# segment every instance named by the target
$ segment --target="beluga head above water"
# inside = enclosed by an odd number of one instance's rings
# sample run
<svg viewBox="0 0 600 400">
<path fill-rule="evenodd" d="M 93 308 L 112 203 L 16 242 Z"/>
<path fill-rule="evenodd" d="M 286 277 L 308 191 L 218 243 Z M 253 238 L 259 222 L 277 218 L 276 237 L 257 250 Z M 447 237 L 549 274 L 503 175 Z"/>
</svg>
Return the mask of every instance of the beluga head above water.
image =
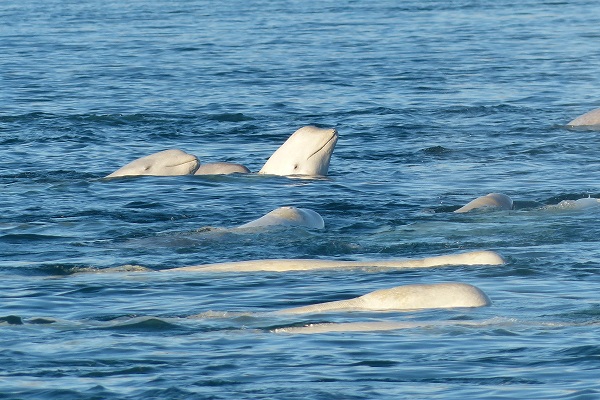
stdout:
<svg viewBox="0 0 600 400">
<path fill-rule="evenodd" d="M 187 153 L 181 150 L 175 149 L 169 149 L 136 159 L 110 174 L 106 178 L 129 176 L 149 175 L 156 176 L 169 176 L 193 174 L 200 164 L 196 156 Z"/>
<path fill-rule="evenodd" d="M 331 156 L 338 139 L 338 134 L 336 129 L 324 129 L 313 126 L 306 126 L 299 129 L 290 136 L 271 156 L 261 169 L 258 174 L 266 174 L 290 176 L 298 175 L 313 176 L 327 176 Z"/>
</svg>

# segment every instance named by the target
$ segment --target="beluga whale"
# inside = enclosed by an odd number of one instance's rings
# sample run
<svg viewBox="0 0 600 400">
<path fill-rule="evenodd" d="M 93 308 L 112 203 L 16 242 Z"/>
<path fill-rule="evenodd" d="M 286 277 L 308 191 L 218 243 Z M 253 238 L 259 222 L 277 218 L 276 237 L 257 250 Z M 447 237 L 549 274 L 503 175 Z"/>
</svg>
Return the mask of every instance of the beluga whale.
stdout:
<svg viewBox="0 0 600 400">
<path fill-rule="evenodd" d="M 108 175 L 104 178 L 109 178 L 129 176 L 138 176 L 142 175 L 161 176 L 190 175 L 194 173 L 200 164 L 197 157 L 178 149 L 169 149 L 136 159 Z"/>
<path fill-rule="evenodd" d="M 257 228 L 278 226 L 283 227 L 289 227 L 294 226 L 317 229 L 321 229 L 324 228 L 324 221 L 321 215 L 310 209 L 288 206 L 275 209 L 259 218 L 241 225 L 236 228 L 240 229 Z"/>
<path fill-rule="evenodd" d="M 338 139 L 338 133 L 336 129 L 323 129 L 312 125 L 302 127 L 296 131 L 274 152 L 257 174 L 262 174 L 286 176 L 301 176 L 318 177 L 327 175 L 331 157 Z M 223 175 L 237 173 L 251 173 L 248 168 L 241 164 L 226 162 L 212 162 L 214 163 L 201 164 L 194 175 Z"/>
<path fill-rule="evenodd" d="M 470 284 L 455 282 L 449 283 L 405 285 L 386 289 L 377 290 L 355 298 L 328 302 L 286 309 L 276 312 L 283 314 L 294 314 L 319 313 L 333 311 L 397 311 L 444 308 L 475 307 L 487 306 L 491 304 L 489 297 L 480 289 Z"/>
<path fill-rule="evenodd" d="M 556 205 L 549 207 L 553 208 L 565 210 L 583 210 L 598 207 L 600 206 L 600 199 L 596 198 L 588 197 L 586 198 L 582 198 L 575 200 L 563 200 Z"/>
<path fill-rule="evenodd" d="M 338 139 L 338 133 L 336 129 L 324 129 L 313 126 L 304 126 L 293 133 L 270 157 L 257 174 L 264 174 L 286 176 L 298 176 L 319 177 L 327 175 L 332 154 Z M 251 172 L 247 167 L 241 164 L 228 162 L 216 162 L 201 164 L 197 157 L 176 149 L 172 149 L 156 153 L 134 160 L 106 177 L 109 178 L 125 176 L 156 175 L 164 176 L 169 175 L 225 175 L 237 173 L 246 174 Z"/>
<path fill-rule="evenodd" d="M 324 270 L 333 269 L 364 268 L 404 269 L 428 268 L 455 265 L 501 265 L 506 262 L 502 256 L 493 251 L 474 251 L 464 253 L 427 257 L 420 259 L 397 259 L 362 261 L 336 260 L 310 259 L 264 259 L 195 265 L 161 270 L 161 272 L 171 273 L 180 272 L 208 273 L 221 272 L 278 272 Z"/>
<path fill-rule="evenodd" d="M 492 209 L 511 210 L 513 206 L 513 200 L 508 196 L 504 194 L 500 193 L 491 193 L 477 198 L 473 200 L 465 205 L 454 211 L 456 213 L 463 213 L 471 211 L 477 209 Z"/>
<path fill-rule="evenodd" d="M 205 227 L 198 230 L 200 232 L 224 232 L 247 233 L 252 233 L 261 232 L 273 229 L 302 228 L 305 229 L 323 229 L 325 225 L 322 216 L 312 209 L 289 206 L 277 208 L 260 217 L 237 226 L 229 227 Z"/>
<path fill-rule="evenodd" d="M 338 139 L 338 133 L 336 129 L 324 129 L 313 126 L 305 126 L 296 131 L 275 151 L 263 166 L 258 173 L 263 174 L 290 176 L 298 175 L 311 176 L 325 176 L 327 175 L 331 157 Z"/>
<path fill-rule="evenodd" d="M 568 127 L 596 126 L 600 129 L 600 108 L 597 108 L 586 113 L 574 119 L 567 124 Z"/>
<path fill-rule="evenodd" d="M 507 261 L 495 251 L 481 250 L 461 253 L 435 256 L 416 259 L 380 259 L 363 261 L 341 260 L 311 259 L 261 259 L 193 265 L 159 270 L 155 272 L 162 273 L 236 273 L 261 272 L 285 272 L 327 270 L 344 270 L 362 268 L 382 270 L 409 269 L 418 269 L 455 266 L 495 266 L 504 265 Z M 124 272 L 154 272 L 154 270 L 138 265 L 126 265 L 117 267 L 99 270 L 95 268 L 77 269 L 81 272 L 119 273 Z"/>
</svg>

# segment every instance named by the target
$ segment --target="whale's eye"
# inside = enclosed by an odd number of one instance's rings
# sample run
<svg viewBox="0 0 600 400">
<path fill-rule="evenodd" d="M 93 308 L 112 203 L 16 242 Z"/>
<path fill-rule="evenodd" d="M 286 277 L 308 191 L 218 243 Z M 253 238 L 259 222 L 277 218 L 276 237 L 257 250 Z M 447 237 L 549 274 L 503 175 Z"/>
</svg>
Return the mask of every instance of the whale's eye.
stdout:
<svg viewBox="0 0 600 400">
<path fill-rule="evenodd" d="M 294 166 L 294 170 L 297 170 L 299 166 L 300 165 L 296 164 Z"/>
</svg>

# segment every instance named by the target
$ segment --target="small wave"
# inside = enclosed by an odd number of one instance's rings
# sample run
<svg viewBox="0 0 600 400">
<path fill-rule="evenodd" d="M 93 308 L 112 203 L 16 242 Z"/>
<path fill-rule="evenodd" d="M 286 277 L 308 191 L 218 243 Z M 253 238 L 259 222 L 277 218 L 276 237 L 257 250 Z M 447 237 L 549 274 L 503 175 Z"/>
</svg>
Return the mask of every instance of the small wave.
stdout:
<svg viewBox="0 0 600 400">
<path fill-rule="evenodd" d="M 139 374 L 141 375 L 153 373 L 156 369 L 156 368 L 148 366 L 136 366 L 129 368 L 112 370 L 102 371 L 95 371 L 82 374 L 81 376 L 85 378 L 98 378 L 114 376 L 127 375 L 132 375 Z"/>
<path fill-rule="evenodd" d="M 564 357 L 567 358 L 570 362 L 575 363 L 580 361 L 583 362 L 587 361 L 589 362 L 593 362 L 597 361 L 600 357 L 600 346 L 596 345 L 581 345 L 564 349 L 558 352 Z"/>
<path fill-rule="evenodd" d="M 60 276 L 66 276 L 70 275 L 92 273 L 96 274 L 111 273 L 140 272 L 152 272 L 153 270 L 149 268 L 138 265 L 127 264 L 122 266 L 102 268 L 89 266 L 49 265 L 42 266 L 41 270 L 44 274 Z"/>
<path fill-rule="evenodd" d="M 250 121 L 254 120 L 254 118 L 247 116 L 242 113 L 219 113 L 221 114 L 216 114 L 208 116 L 209 119 L 219 122 L 239 122 Z"/>
<path fill-rule="evenodd" d="M 570 322 L 576 324 L 597 324 L 600 320 L 600 304 L 596 304 L 584 309 L 580 309 L 564 313 L 559 313 L 553 316 L 558 318 L 565 319 Z"/>
<path fill-rule="evenodd" d="M 314 323 L 304 324 L 300 326 L 290 326 L 277 328 L 270 330 L 274 333 L 301 334 L 337 333 L 338 332 L 362 332 L 385 331 L 420 327 L 420 325 L 414 323 L 385 321 L 378 321 L 376 322 L 369 322 L 327 323 Z"/>
<path fill-rule="evenodd" d="M 12 244 L 30 244 L 33 242 L 39 242 L 53 240 L 60 240 L 65 238 L 61 236 L 50 235 L 30 234 L 8 234 L 0 236 L 0 241 Z"/>
<path fill-rule="evenodd" d="M 178 330 L 183 329 L 183 326 L 168 322 L 163 319 L 155 317 L 135 317 L 133 318 L 124 320 L 120 319 L 111 321 L 106 325 L 100 327 L 97 329 L 106 330 L 112 330 L 132 332 L 158 332 Z"/>
<path fill-rule="evenodd" d="M 162 206 L 162 204 L 158 202 L 154 201 L 133 201 L 123 205 L 123 208 L 132 209 L 160 209 Z"/>
<path fill-rule="evenodd" d="M 201 50 L 201 48 L 197 47 L 188 46 L 186 47 L 178 47 L 173 49 L 174 51 L 179 52 L 193 52 Z"/>
<path fill-rule="evenodd" d="M 161 121 L 167 118 L 169 118 L 162 115 L 152 114 L 153 115 L 140 113 L 128 114 L 103 114 L 91 113 L 66 116 L 66 118 L 78 123 L 85 122 L 113 126 L 126 126 L 132 123 L 155 121 Z"/>
<path fill-rule="evenodd" d="M 434 146 L 426 148 L 420 150 L 424 153 L 428 155 L 436 156 L 440 156 L 447 155 L 453 152 L 452 151 L 452 150 L 442 146 Z"/>
<path fill-rule="evenodd" d="M 33 324 L 36 325 L 45 325 L 52 324 L 56 322 L 54 319 L 38 317 L 29 319 L 27 319 L 17 315 L 9 315 L 5 316 L 0 316 L 0 324 L 15 325 Z"/>
<path fill-rule="evenodd" d="M 0 317 L 0 324 L 7 323 L 5 324 L 12 325 L 22 325 L 24 324 L 23 319 L 19 316 L 13 315 L 10 315 L 6 316 Z"/>
<path fill-rule="evenodd" d="M 21 171 L 17 172 L 13 171 L 6 171 L 6 173 L 0 173 L 0 180 L 7 180 L 1 183 L 12 183 L 25 180 L 28 184 L 35 183 L 58 185 L 64 185 L 67 181 L 70 186 L 81 185 L 88 185 L 88 181 L 94 180 L 98 177 L 91 173 L 84 172 L 73 170 L 51 170 L 41 171 Z"/>
<path fill-rule="evenodd" d="M 186 317 L 192 319 L 221 319 L 236 318 L 240 318 L 252 316 L 252 314 L 247 312 L 240 312 L 218 311 L 214 311 L 211 310 L 204 312 Z"/>
<path fill-rule="evenodd" d="M 40 119 L 53 119 L 58 117 L 52 114 L 40 112 L 32 112 L 34 113 L 29 113 L 14 115 L 10 115 L 0 116 L 0 122 L 10 123 L 19 122 L 27 122 L 31 120 Z"/>
<path fill-rule="evenodd" d="M 38 318 L 33 318 L 26 321 L 26 322 L 30 324 L 41 325 L 53 324 L 56 323 L 56 320 L 50 318 L 36 317 Z"/>
</svg>

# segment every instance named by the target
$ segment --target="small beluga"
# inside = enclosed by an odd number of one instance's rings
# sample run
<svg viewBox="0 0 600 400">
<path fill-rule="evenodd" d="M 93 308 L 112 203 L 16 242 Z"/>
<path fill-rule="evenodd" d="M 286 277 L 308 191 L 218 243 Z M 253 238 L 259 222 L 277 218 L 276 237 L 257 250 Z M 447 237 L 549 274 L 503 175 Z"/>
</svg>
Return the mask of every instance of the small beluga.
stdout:
<svg viewBox="0 0 600 400">
<path fill-rule="evenodd" d="M 224 232 L 249 234 L 276 229 L 298 228 L 311 229 L 323 229 L 325 225 L 323 217 L 317 212 L 311 209 L 292 206 L 283 206 L 275 209 L 265 214 L 260 217 L 239 225 L 231 227 L 204 227 L 199 229 L 198 232 L 213 232 L 222 233 Z"/>
<path fill-rule="evenodd" d="M 270 227 L 302 227 L 316 229 L 320 229 L 324 228 L 324 221 L 321 215 L 315 211 L 310 209 L 291 206 L 286 206 L 275 209 L 259 218 L 238 226 L 237 229 L 244 229 Z"/>
<path fill-rule="evenodd" d="M 142 176 L 146 175 L 153 176 L 173 176 L 193 174 L 198 168 L 200 163 L 197 157 L 178 149 L 170 149 L 148 155 L 134 160 L 105 177 L 106 178 L 111 178 L 129 176 Z"/>
<path fill-rule="evenodd" d="M 567 124 L 568 127 L 585 127 L 592 126 L 600 128 L 600 108 L 597 108 L 586 113 L 574 119 Z"/>
<path fill-rule="evenodd" d="M 305 126 L 296 131 L 275 151 L 263 166 L 258 173 L 265 174 L 291 176 L 297 175 L 310 176 L 325 176 L 327 175 L 331 157 L 338 139 L 338 133 L 336 129 L 324 129 L 313 126 Z"/>
<path fill-rule="evenodd" d="M 486 195 L 479 197 L 471 201 L 453 212 L 458 213 L 463 213 L 468 212 L 474 210 L 479 210 L 483 209 L 488 210 L 511 210 L 513 207 L 513 200 L 508 196 L 504 194 L 500 193 L 490 193 Z"/>
<path fill-rule="evenodd" d="M 563 200 L 557 204 L 551 207 L 563 210 L 581 210 L 593 208 L 600 206 L 600 199 L 596 198 L 589 197 L 585 198 L 582 198 L 574 200 Z"/>
</svg>

